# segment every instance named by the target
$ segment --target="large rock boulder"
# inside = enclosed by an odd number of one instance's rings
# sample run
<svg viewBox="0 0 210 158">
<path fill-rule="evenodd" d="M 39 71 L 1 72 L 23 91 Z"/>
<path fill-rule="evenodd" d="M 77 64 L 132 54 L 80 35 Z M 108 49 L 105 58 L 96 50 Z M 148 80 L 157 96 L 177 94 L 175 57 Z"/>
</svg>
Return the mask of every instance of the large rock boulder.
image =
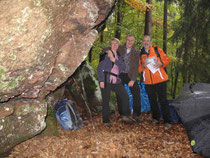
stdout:
<svg viewBox="0 0 210 158">
<path fill-rule="evenodd" d="M 45 127 L 45 118 L 47 111 L 47 105 L 46 96 L 54 91 L 72 75 L 76 69 L 86 57 L 93 43 L 99 35 L 95 29 L 106 17 L 115 3 L 114 0 L 27 0 L 0 0 L 0 17 L 1 21 L 0 34 L 0 60 L 1 64 L 0 69 L 0 153 L 6 151 L 16 144 L 29 138 L 41 132 Z"/>
<path fill-rule="evenodd" d="M 20 100 L 16 101 L 17 100 L 10 101 L 10 103 L 6 103 L 3 107 L 1 105 L 1 110 L 0 129 L 1 131 L 0 136 L 0 140 L 1 142 L 0 147 L 4 149 L 8 149 L 12 147 L 11 146 L 29 138 L 41 132 L 45 127 L 46 126 L 45 119 L 46 114 L 47 110 L 47 105 L 45 101 L 36 99 L 35 100 L 31 99 L 22 99 L 24 100 Z M 11 111 L 11 115 L 8 115 L 7 111 Z"/>
</svg>

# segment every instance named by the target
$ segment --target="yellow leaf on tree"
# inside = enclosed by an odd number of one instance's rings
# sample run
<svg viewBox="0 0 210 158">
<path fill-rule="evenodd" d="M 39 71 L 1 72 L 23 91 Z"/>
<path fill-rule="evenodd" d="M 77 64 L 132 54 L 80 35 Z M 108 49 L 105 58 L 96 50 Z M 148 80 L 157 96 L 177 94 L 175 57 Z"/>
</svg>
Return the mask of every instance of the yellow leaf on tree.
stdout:
<svg viewBox="0 0 210 158">
<path fill-rule="evenodd" d="M 145 2 L 143 2 L 140 0 L 125 0 L 125 2 L 134 8 L 140 11 L 145 11 L 145 7 L 146 8 L 152 9 L 154 6 Z"/>
</svg>

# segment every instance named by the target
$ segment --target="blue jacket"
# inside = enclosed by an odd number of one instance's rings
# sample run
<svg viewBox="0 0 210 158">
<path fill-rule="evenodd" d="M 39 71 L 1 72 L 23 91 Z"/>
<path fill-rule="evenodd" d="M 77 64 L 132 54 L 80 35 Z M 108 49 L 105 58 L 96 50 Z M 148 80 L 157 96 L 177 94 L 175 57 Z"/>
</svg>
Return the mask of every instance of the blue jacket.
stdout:
<svg viewBox="0 0 210 158">
<path fill-rule="evenodd" d="M 109 58 L 107 53 L 105 53 L 104 56 L 103 60 L 100 61 L 97 68 L 97 72 L 98 80 L 99 82 L 103 82 L 105 81 L 104 74 L 105 70 L 107 72 L 111 72 L 111 70 L 114 64 L 116 64 L 117 65 L 119 69 L 119 73 L 122 73 L 120 72 L 125 71 L 126 65 L 125 65 L 123 57 L 119 55 L 119 52 L 118 55 L 118 59 L 120 60 L 115 60 L 115 63 L 111 62 Z M 106 81 L 109 82 L 110 76 L 110 74 L 107 74 L 107 78 Z M 121 83 L 121 81 L 119 77 L 117 80 L 117 83 Z"/>
</svg>

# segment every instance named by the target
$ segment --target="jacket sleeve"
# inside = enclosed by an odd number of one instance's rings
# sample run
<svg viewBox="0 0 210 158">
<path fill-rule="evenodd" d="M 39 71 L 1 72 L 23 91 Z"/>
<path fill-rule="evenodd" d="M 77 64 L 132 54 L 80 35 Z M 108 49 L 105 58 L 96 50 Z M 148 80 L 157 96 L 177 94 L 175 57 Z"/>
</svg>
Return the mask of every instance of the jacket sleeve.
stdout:
<svg viewBox="0 0 210 158">
<path fill-rule="evenodd" d="M 133 50 L 135 50 L 133 55 L 131 59 L 132 64 L 131 62 L 130 66 L 130 70 L 128 71 L 130 71 L 129 76 L 131 80 L 136 81 L 136 79 L 138 74 L 139 60 L 139 50 L 135 49 Z"/>
<path fill-rule="evenodd" d="M 110 47 L 106 47 L 105 49 L 104 47 L 101 53 L 99 58 L 99 62 L 100 62 L 105 59 L 106 53 L 107 55 L 106 51 L 112 49 Z"/>
<path fill-rule="evenodd" d="M 124 60 L 122 56 L 119 56 L 117 61 L 116 59 L 115 62 L 116 66 L 117 65 L 119 69 L 119 73 L 123 72 L 124 70 L 125 72 L 126 66 Z"/>
<path fill-rule="evenodd" d="M 141 65 L 144 63 L 145 59 L 147 56 L 148 55 L 142 55 L 140 59 L 139 57 L 139 63 L 138 72 L 142 72 L 146 69 Z"/>
<path fill-rule="evenodd" d="M 106 54 L 104 60 L 100 61 L 97 67 L 97 77 L 99 82 L 104 82 L 104 71 L 103 73 L 105 66 L 105 64 L 107 59 L 107 55 Z"/>
<path fill-rule="evenodd" d="M 139 57 L 139 63 L 138 72 L 142 72 L 144 68 L 143 68 L 141 63 L 141 59 Z"/>
<path fill-rule="evenodd" d="M 162 63 L 164 68 L 168 66 L 170 64 L 170 60 L 167 55 L 166 55 L 162 49 L 158 48 L 158 52 L 159 52 Z"/>
<path fill-rule="evenodd" d="M 106 53 L 107 50 L 111 50 L 111 48 L 109 47 L 105 47 L 104 49 L 103 47 L 102 53 Z"/>
<path fill-rule="evenodd" d="M 102 61 L 98 64 L 97 69 L 97 77 L 99 82 L 103 82 L 104 81 L 103 77 L 103 73 L 102 69 L 103 65 L 103 61 Z"/>
</svg>

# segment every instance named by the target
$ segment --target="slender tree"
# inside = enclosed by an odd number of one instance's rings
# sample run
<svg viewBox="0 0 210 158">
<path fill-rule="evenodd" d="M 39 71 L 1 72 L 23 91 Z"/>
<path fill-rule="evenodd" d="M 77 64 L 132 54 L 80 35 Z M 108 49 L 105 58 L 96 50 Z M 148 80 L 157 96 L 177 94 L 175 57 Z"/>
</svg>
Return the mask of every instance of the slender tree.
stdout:
<svg viewBox="0 0 210 158">
<path fill-rule="evenodd" d="M 210 0 L 180 0 L 179 5 L 183 12 L 181 12 L 181 17 L 175 24 L 176 28 L 173 37 L 173 41 L 180 45 L 182 55 L 180 57 L 180 61 L 182 61 L 180 70 L 182 73 L 183 83 L 195 82 L 210 82 L 209 78 L 210 74 L 210 70 L 209 62 L 210 56 L 209 54 L 210 48 L 205 44 L 210 43 L 210 23 L 209 19 L 210 15 Z"/>
<path fill-rule="evenodd" d="M 145 17 L 145 24 L 144 35 L 151 35 L 152 23 L 152 9 L 151 8 L 147 8 L 146 10 Z M 152 4 L 152 0 L 148 0 L 146 1 L 148 4 Z"/>
<path fill-rule="evenodd" d="M 121 29 L 120 29 L 123 16 L 123 14 L 120 10 L 120 8 L 121 8 L 123 4 L 122 3 L 124 2 L 119 0 L 117 4 L 116 13 L 116 19 L 115 17 L 117 25 L 115 33 L 115 37 L 119 39 L 120 41 L 121 37 Z"/>
<path fill-rule="evenodd" d="M 101 31 L 100 36 L 100 41 L 101 43 L 104 42 L 104 30 L 106 27 L 106 23 L 104 23 L 101 27 L 100 33 Z"/>
<path fill-rule="evenodd" d="M 163 50 L 166 54 L 167 52 L 167 18 L 168 4 L 168 0 L 164 0 L 164 10 L 163 25 Z"/>
</svg>

